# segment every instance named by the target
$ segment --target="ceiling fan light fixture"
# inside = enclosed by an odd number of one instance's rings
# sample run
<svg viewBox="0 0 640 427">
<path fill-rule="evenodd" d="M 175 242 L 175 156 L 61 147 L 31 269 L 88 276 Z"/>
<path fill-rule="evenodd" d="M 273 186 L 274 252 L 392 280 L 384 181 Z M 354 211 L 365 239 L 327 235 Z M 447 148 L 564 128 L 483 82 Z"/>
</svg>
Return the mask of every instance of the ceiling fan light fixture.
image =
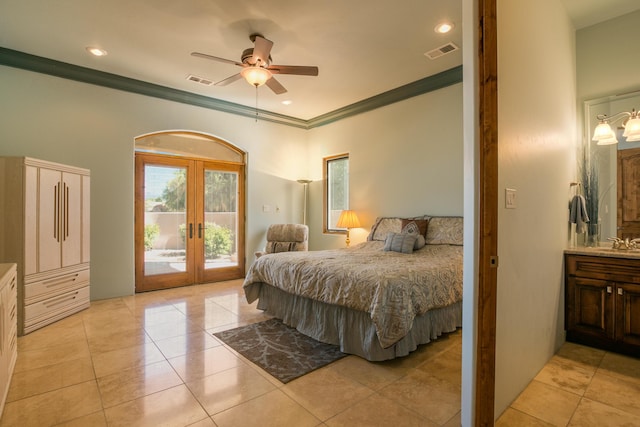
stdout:
<svg viewBox="0 0 640 427">
<path fill-rule="evenodd" d="M 250 66 L 244 68 L 240 73 L 245 80 L 250 84 L 256 87 L 264 85 L 272 76 L 271 72 L 267 69 L 256 66 Z"/>
</svg>

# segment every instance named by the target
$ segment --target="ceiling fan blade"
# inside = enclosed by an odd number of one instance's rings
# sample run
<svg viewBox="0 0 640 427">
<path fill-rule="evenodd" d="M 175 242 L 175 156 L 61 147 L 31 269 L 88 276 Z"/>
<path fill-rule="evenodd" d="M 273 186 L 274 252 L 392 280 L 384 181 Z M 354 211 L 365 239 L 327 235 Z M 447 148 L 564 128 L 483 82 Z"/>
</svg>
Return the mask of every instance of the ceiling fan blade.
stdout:
<svg viewBox="0 0 640 427">
<path fill-rule="evenodd" d="M 285 93 L 288 91 L 273 77 L 271 77 L 271 78 L 267 80 L 266 85 L 277 95 Z"/>
<path fill-rule="evenodd" d="M 243 66 L 243 64 L 236 61 L 226 59 L 202 53 L 197 52 L 193 52 L 192 51 L 191 56 L 207 59 L 225 63 L 227 63 L 239 66 Z"/>
<path fill-rule="evenodd" d="M 260 36 L 256 35 L 254 42 L 254 46 L 252 58 L 252 63 L 257 65 L 259 61 L 260 63 L 268 64 L 270 52 L 273 46 L 273 42 L 264 38 Z"/>
<path fill-rule="evenodd" d="M 319 72 L 318 67 L 314 66 L 300 66 L 278 65 L 272 65 L 267 68 L 271 73 L 276 74 L 290 74 L 294 75 L 317 76 Z"/>
<path fill-rule="evenodd" d="M 238 80 L 242 78 L 241 73 L 236 74 L 215 83 L 214 86 L 225 86 Z"/>
</svg>

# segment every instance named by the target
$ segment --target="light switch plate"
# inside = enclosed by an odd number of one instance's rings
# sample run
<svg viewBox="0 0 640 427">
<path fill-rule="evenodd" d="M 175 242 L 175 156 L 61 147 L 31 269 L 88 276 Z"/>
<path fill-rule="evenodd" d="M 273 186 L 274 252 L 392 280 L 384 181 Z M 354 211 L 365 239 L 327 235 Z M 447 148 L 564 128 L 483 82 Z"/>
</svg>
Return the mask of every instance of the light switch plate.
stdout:
<svg viewBox="0 0 640 427">
<path fill-rule="evenodd" d="M 516 207 L 516 189 L 506 188 L 505 191 L 505 208 L 510 209 L 515 209 Z"/>
</svg>

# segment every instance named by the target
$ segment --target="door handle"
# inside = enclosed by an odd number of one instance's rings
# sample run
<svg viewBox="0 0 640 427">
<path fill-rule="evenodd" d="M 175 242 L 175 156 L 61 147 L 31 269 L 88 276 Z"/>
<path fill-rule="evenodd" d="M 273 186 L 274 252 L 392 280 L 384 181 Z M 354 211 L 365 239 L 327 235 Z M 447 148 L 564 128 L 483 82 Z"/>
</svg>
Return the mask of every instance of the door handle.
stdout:
<svg viewBox="0 0 640 427">
<path fill-rule="evenodd" d="M 189 226 L 189 238 L 193 238 L 193 223 L 190 223 Z"/>
<path fill-rule="evenodd" d="M 199 223 L 198 226 L 198 238 L 202 238 L 202 234 L 203 228 L 202 223 Z"/>
<path fill-rule="evenodd" d="M 617 291 L 618 295 L 623 295 L 623 293 L 624 293 L 622 288 L 617 288 Z"/>
<path fill-rule="evenodd" d="M 607 292 L 607 293 L 611 294 L 612 292 L 612 288 L 611 286 L 607 286 L 606 290 Z"/>
</svg>

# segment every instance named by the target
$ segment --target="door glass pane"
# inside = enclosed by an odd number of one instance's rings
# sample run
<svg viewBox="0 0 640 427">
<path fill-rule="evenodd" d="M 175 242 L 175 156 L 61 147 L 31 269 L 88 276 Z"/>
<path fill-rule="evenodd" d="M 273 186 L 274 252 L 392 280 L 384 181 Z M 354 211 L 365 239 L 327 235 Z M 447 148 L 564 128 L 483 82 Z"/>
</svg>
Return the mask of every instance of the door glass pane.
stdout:
<svg viewBox="0 0 640 427">
<path fill-rule="evenodd" d="M 145 275 L 153 275 L 180 272 L 186 271 L 186 251 L 185 246 L 186 220 L 186 196 L 187 192 L 186 173 L 186 168 L 146 165 L 144 172 L 145 176 L 144 199 L 145 206 L 144 229 L 144 267 Z"/>
<path fill-rule="evenodd" d="M 204 239 L 205 269 L 234 266 L 238 266 L 237 253 L 237 229 L 238 205 L 237 196 L 238 174 L 233 172 L 223 172 L 212 170 L 205 170 L 204 176 L 205 182 L 204 189 Z"/>
</svg>

